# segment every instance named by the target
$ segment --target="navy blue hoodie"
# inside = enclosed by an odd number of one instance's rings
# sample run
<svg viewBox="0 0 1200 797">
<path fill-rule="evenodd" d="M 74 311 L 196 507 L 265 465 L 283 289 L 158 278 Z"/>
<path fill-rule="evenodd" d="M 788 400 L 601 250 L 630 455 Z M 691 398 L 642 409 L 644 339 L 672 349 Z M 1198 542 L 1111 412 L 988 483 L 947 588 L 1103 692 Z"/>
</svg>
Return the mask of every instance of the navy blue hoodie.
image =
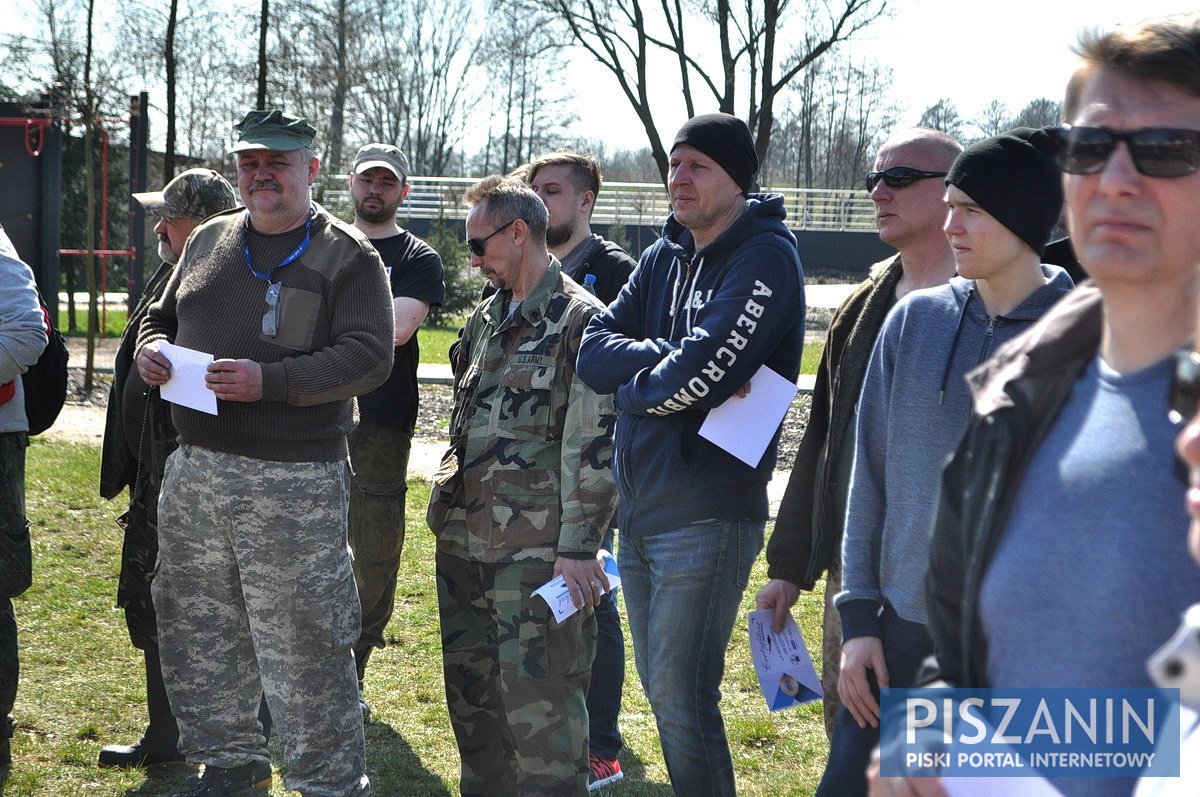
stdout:
<svg viewBox="0 0 1200 797">
<path fill-rule="evenodd" d="M 804 339 L 804 280 L 794 237 L 784 224 L 783 197 L 773 194 L 750 194 L 743 214 L 715 240 L 696 253 L 691 233 L 669 216 L 661 238 L 644 252 L 638 266 L 612 305 L 590 321 L 581 344 L 577 373 L 593 390 L 615 394 L 619 416 L 615 434 L 614 471 L 620 499 L 621 534 L 646 535 L 678 529 L 700 520 L 766 520 L 769 514 L 766 487 L 775 466 L 778 433 L 755 469 L 697 435 L 708 411 L 735 394 L 763 364 L 792 381 L 797 377 Z"/>
</svg>

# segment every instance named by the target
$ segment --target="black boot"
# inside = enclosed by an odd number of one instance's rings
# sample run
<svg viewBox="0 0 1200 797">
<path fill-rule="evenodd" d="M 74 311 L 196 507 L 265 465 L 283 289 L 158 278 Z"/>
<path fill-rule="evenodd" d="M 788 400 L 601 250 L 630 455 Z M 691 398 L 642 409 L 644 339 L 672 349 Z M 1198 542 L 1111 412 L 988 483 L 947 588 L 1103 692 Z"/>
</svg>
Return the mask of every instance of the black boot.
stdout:
<svg viewBox="0 0 1200 797">
<path fill-rule="evenodd" d="M 132 745 L 111 745 L 101 749 L 97 762 L 101 767 L 130 768 L 184 760 L 178 749 L 178 726 L 171 711 L 165 688 L 158 654 L 146 651 L 144 655 L 146 664 L 147 706 L 150 721 L 142 738 Z"/>
<path fill-rule="evenodd" d="M 190 780 L 185 791 L 177 793 L 174 797 L 260 797 L 269 790 L 273 776 L 270 763 L 260 760 L 229 768 L 206 766 L 199 776 Z"/>
</svg>

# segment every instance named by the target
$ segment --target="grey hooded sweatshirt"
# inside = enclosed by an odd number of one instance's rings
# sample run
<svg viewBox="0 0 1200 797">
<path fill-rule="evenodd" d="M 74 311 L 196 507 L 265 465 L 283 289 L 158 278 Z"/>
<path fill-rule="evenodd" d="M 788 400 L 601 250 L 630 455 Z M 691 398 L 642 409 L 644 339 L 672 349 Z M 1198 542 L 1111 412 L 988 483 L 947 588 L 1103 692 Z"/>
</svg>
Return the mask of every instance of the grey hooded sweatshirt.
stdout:
<svg viewBox="0 0 1200 797">
<path fill-rule="evenodd" d="M 973 281 L 955 277 L 945 286 L 912 292 L 892 309 L 875 344 L 859 403 L 855 449 L 843 545 L 843 591 L 834 598 L 842 618 L 844 639 L 879 635 L 877 616 L 884 601 L 892 605 L 902 619 L 926 624 L 924 581 L 929 559 L 929 545 L 942 469 L 961 438 L 970 416 L 971 402 L 964 376 L 1004 344 L 1025 330 L 1074 285 L 1067 273 L 1057 266 L 1041 266 L 1048 282 L 1008 313 L 989 317 Z"/>
</svg>

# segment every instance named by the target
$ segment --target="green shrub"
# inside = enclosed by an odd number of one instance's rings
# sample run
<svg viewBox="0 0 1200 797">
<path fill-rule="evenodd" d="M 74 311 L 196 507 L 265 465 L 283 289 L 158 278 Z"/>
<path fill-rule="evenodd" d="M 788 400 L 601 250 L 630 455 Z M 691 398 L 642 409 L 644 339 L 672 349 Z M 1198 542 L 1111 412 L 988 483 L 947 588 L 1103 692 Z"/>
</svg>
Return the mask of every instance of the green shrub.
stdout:
<svg viewBox="0 0 1200 797">
<path fill-rule="evenodd" d="M 466 316 L 479 300 L 484 280 L 479 274 L 471 269 L 469 249 L 452 226 L 448 224 L 442 215 L 432 222 L 426 241 L 439 253 L 443 263 L 446 295 L 442 305 L 431 309 L 430 320 L 433 324 L 451 325 L 452 321 Z"/>
</svg>

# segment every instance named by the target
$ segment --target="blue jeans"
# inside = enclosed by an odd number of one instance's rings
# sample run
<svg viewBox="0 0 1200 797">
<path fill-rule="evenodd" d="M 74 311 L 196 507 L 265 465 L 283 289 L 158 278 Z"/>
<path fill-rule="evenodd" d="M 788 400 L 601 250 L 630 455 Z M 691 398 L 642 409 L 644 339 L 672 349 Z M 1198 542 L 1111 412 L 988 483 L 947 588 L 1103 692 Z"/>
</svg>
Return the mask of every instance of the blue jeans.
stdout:
<svg viewBox="0 0 1200 797">
<path fill-rule="evenodd" d="M 609 592 L 603 596 L 595 612 L 597 623 L 597 646 L 587 698 L 589 721 L 590 754 L 606 760 L 616 759 L 623 744 L 618 723 L 625 675 L 625 655 L 624 640 L 615 593 Z M 601 547 L 613 553 L 614 530 L 610 528 Z"/>
<path fill-rule="evenodd" d="M 872 751 L 879 743 L 879 729 L 870 727 L 860 728 L 846 707 L 839 706 L 828 761 L 816 793 L 817 797 L 867 797 L 867 784 L 865 775 Z M 904 688 L 913 686 L 923 660 L 933 653 L 933 643 L 926 625 L 901 618 L 889 604 L 885 604 L 879 619 L 882 645 L 891 688 Z M 879 701 L 879 692 L 873 673 L 868 673 L 868 680 L 875 698 Z"/>
<path fill-rule="evenodd" d="M 719 703 L 727 647 L 752 565 L 763 545 L 764 522 L 704 521 L 678 529 L 643 537 L 622 536 L 619 562 L 637 669 L 644 690 L 654 712 L 666 764 L 676 794 L 691 797 L 735 794 L 733 767 Z"/>
</svg>

